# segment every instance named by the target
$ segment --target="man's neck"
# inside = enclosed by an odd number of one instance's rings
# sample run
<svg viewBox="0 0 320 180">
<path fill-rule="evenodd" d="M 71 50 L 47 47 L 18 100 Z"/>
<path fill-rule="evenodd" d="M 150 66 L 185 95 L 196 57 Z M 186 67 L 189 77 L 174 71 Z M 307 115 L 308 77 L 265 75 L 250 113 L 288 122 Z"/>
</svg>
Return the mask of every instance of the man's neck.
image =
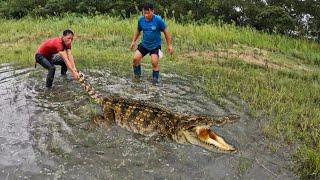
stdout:
<svg viewBox="0 0 320 180">
<path fill-rule="evenodd" d="M 146 19 L 145 17 L 145 20 L 149 22 L 150 21 L 154 18 L 154 13 L 150 19 Z"/>
</svg>

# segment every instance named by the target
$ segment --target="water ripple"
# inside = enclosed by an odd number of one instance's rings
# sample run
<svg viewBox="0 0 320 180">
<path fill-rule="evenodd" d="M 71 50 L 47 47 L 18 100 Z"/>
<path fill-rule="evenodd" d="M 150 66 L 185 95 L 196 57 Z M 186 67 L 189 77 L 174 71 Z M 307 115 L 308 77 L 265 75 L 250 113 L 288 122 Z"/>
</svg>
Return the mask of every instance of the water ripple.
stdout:
<svg viewBox="0 0 320 180">
<path fill-rule="evenodd" d="M 232 155 L 212 153 L 195 146 L 182 145 L 157 137 L 146 137 L 132 133 L 113 125 L 108 128 L 98 128 L 88 129 L 87 127 L 92 117 L 101 113 L 100 107 L 93 103 L 77 82 L 56 75 L 53 88 L 49 89 L 45 88 L 45 80 L 46 72 L 43 68 L 31 69 L 23 69 L 7 64 L 2 64 L 0 70 L 0 179 L 147 179 L 243 179 L 295 178 L 287 167 L 285 151 L 274 153 L 267 148 L 267 142 L 261 133 L 260 125 L 263 121 L 250 119 L 245 103 L 235 97 L 225 98 L 223 107 L 206 96 L 199 88 L 195 88 L 194 83 L 189 79 L 173 74 L 161 74 L 161 82 L 159 86 L 153 86 L 147 76 L 143 76 L 141 83 L 133 83 L 130 77 L 119 77 L 108 71 L 89 70 L 84 72 L 88 74 L 89 82 L 104 95 L 118 94 L 130 98 L 148 101 L 180 113 L 199 114 L 205 114 L 209 116 L 222 116 L 231 112 L 238 113 L 241 117 L 239 122 L 220 128 L 213 128 L 239 149 L 238 153 Z"/>
</svg>

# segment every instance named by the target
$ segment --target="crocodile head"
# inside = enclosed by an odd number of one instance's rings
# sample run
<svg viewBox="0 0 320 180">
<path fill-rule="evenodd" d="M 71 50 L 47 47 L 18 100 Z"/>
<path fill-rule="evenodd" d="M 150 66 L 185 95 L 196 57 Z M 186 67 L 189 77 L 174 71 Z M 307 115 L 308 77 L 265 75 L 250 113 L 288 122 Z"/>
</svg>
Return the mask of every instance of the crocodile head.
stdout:
<svg viewBox="0 0 320 180">
<path fill-rule="evenodd" d="M 223 152 L 234 152 L 237 150 L 233 146 L 225 142 L 225 140 L 210 129 L 211 126 L 218 125 L 222 125 L 228 122 L 232 122 L 237 118 L 234 116 L 228 116 L 219 120 L 213 120 L 206 117 L 185 117 L 181 119 L 188 118 L 180 123 L 175 136 L 173 137 L 177 142 L 185 144 L 191 144 L 199 146 L 210 151 Z"/>
</svg>

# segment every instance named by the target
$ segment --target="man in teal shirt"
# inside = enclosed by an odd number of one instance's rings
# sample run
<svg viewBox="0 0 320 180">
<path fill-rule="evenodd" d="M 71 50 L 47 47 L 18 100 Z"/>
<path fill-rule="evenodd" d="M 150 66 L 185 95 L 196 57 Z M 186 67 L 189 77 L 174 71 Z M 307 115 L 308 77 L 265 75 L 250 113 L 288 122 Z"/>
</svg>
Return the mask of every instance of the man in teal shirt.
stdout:
<svg viewBox="0 0 320 180">
<path fill-rule="evenodd" d="M 159 75 L 159 51 L 161 48 L 161 32 L 164 33 L 168 48 L 168 53 L 172 55 L 173 51 L 171 36 L 163 19 L 159 16 L 154 14 L 154 9 L 152 3 L 145 3 L 143 7 L 143 12 L 144 16 L 139 17 L 138 22 L 138 26 L 137 30 L 134 34 L 130 48 L 132 49 L 136 46 L 136 42 L 140 35 L 141 31 L 143 32 L 143 36 L 141 42 L 138 47 L 134 55 L 133 62 L 134 75 L 138 78 L 141 76 L 141 60 L 146 54 L 150 54 L 151 58 L 153 72 L 152 75 L 152 80 L 153 84 L 158 83 Z"/>
</svg>

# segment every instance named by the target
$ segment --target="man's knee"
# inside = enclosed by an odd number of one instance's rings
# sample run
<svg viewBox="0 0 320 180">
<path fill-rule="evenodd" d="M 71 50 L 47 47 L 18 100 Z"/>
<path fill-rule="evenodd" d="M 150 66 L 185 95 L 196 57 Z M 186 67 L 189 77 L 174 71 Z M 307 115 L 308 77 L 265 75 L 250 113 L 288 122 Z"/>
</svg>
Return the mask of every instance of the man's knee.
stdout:
<svg viewBox="0 0 320 180">
<path fill-rule="evenodd" d="M 63 61 L 63 58 L 58 54 L 60 53 L 57 53 L 52 56 L 52 60 L 55 62 Z"/>
<path fill-rule="evenodd" d="M 138 50 L 136 50 L 133 58 L 133 63 L 134 65 L 139 64 L 140 64 L 141 61 L 143 57 L 142 53 Z"/>
<path fill-rule="evenodd" d="M 155 69 L 159 68 L 159 66 L 158 62 L 152 62 L 152 68 Z"/>
<path fill-rule="evenodd" d="M 158 56 L 153 54 L 151 56 L 151 61 L 153 69 L 154 68 L 158 68 L 159 64 L 158 62 L 159 62 Z"/>
<path fill-rule="evenodd" d="M 133 65 L 139 65 L 142 59 L 143 58 L 137 57 L 135 56 L 133 59 Z"/>
</svg>

